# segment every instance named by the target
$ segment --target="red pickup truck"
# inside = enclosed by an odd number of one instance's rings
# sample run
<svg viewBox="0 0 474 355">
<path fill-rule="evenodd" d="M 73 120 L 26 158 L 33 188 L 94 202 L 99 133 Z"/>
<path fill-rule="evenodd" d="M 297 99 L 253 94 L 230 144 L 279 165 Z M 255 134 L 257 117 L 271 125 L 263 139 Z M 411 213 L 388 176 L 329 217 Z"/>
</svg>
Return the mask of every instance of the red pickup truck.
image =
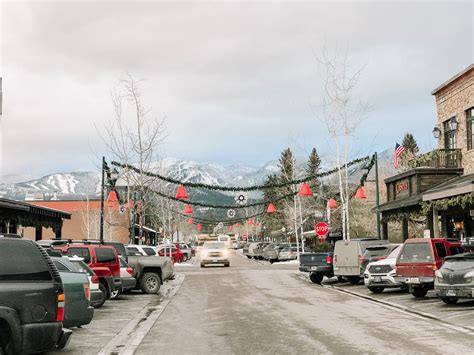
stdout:
<svg viewBox="0 0 474 355">
<path fill-rule="evenodd" d="M 421 298 L 425 296 L 429 290 L 434 288 L 435 271 L 439 269 L 442 265 L 446 256 L 458 254 L 463 252 L 460 240 L 437 238 L 416 238 L 406 240 L 398 256 L 396 264 L 396 271 L 397 275 L 396 280 L 408 286 L 409 291 L 415 298 Z"/>
<path fill-rule="evenodd" d="M 122 281 L 120 275 L 120 263 L 115 248 L 111 246 L 92 244 L 69 244 L 55 248 L 61 250 L 65 254 L 69 256 L 75 256 L 83 258 L 85 263 L 95 272 L 99 279 L 99 288 L 102 292 L 103 296 L 102 301 L 96 304 L 95 307 L 101 307 L 106 300 L 109 299 L 113 291 L 120 290 L 122 289 Z"/>
</svg>

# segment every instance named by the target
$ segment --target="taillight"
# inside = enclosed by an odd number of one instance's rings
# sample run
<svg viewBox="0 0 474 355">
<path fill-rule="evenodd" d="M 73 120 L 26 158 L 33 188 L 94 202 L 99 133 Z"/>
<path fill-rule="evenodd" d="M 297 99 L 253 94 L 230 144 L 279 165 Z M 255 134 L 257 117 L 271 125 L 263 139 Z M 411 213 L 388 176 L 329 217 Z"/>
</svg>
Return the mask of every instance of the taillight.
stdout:
<svg viewBox="0 0 474 355">
<path fill-rule="evenodd" d="M 99 282 L 99 277 L 97 275 L 93 275 L 91 278 L 91 282 L 95 284 L 98 284 Z"/>
<path fill-rule="evenodd" d="M 326 263 L 328 264 L 332 264 L 332 260 L 333 262 L 331 255 L 327 255 L 326 258 Z"/>
<path fill-rule="evenodd" d="M 133 270 L 134 272 L 133 268 L 129 267 L 127 267 L 126 271 L 131 275 L 133 275 Z"/>
<path fill-rule="evenodd" d="M 434 271 L 438 270 L 437 264 L 435 263 L 433 263 L 432 268 L 433 272 Z"/>
<path fill-rule="evenodd" d="M 57 312 L 56 321 L 58 322 L 62 322 L 64 319 L 64 313 L 65 295 L 63 294 L 59 294 L 57 298 L 58 305 L 57 306 Z"/>
<path fill-rule="evenodd" d="M 85 296 L 90 302 L 90 287 L 89 283 L 85 283 L 84 285 L 83 283 Z"/>
</svg>

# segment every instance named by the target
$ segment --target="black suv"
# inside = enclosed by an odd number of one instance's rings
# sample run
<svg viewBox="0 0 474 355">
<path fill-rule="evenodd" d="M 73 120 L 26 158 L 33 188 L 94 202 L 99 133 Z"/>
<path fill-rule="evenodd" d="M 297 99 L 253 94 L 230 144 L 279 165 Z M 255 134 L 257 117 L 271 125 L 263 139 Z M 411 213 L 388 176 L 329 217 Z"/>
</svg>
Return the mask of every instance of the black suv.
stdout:
<svg viewBox="0 0 474 355">
<path fill-rule="evenodd" d="M 62 282 L 58 271 L 44 249 L 33 241 L 16 238 L 0 237 L 0 353 L 9 355 L 22 353 L 43 352 L 58 348 L 63 348 L 67 343 L 72 331 L 63 328 L 62 322 L 64 315 L 64 296 Z"/>
</svg>

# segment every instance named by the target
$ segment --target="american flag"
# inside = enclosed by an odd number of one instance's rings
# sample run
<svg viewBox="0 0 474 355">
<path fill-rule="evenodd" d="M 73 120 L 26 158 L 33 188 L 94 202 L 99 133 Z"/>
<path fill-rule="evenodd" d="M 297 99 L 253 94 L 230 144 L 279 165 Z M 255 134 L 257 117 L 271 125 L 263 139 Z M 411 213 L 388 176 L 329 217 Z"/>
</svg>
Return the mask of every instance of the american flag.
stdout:
<svg viewBox="0 0 474 355">
<path fill-rule="evenodd" d="M 395 148 L 394 159 L 394 163 L 393 163 L 395 168 L 398 168 L 398 158 L 405 152 L 405 148 L 401 145 L 397 143 L 396 142 Z"/>
</svg>

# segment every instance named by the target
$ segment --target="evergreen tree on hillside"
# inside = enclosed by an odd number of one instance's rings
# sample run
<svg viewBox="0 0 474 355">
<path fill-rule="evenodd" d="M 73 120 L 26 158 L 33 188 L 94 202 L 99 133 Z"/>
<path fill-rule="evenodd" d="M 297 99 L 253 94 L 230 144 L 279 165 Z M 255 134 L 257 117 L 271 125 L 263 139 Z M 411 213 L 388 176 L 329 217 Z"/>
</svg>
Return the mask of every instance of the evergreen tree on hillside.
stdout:
<svg viewBox="0 0 474 355">
<path fill-rule="evenodd" d="M 292 152 L 290 148 L 286 148 L 281 154 L 279 161 L 278 166 L 280 170 L 280 182 L 285 183 L 291 181 L 295 178 L 296 161 Z M 292 193 L 292 185 L 281 188 L 279 192 L 284 195 Z M 293 198 L 290 197 L 289 200 Z"/>
<path fill-rule="evenodd" d="M 308 164 L 307 165 L 306 170 L 306 174 L 309 175 L 315 175 L 319 173 L 320 168 L 321 160 L 317 152 L 316 148 L 313 148 L 309 156 Z"/>
</svg>

